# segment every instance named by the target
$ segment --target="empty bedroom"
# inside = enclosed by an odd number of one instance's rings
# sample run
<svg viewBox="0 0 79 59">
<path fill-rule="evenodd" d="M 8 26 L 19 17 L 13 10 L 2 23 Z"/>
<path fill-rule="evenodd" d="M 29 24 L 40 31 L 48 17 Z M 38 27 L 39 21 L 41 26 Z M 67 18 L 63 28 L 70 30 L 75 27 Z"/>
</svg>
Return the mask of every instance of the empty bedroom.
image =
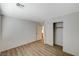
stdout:
<svg viewBox="0 0 79 59">
<path fill-rule="evenodd" d="M 79 56 L 79 46 L 78 48 L 79 42 L 79 25 L 78 27 L 79 23 L 79 3 L 0 3 L 0 56 Z"/>
</svg>

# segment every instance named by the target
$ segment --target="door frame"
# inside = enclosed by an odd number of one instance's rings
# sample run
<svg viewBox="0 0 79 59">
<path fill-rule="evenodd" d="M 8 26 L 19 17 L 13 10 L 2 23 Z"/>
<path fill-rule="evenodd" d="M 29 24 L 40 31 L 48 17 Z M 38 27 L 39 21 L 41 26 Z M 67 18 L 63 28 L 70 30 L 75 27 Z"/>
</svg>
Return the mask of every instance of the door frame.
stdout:
<svg viewBox="0 0 79 59">
<path fill-rule="evenodd" d="M 55 26 L 56 28 L 56 23 L 64 23 L 62 22 L 54 22 L 53 25 L 53 45 L 56 46 L 56 45 L 62 47 L 64 47 L 56 44 L 55 43 L 55 38 L 56 40 L 55 36 L 56 38 L 55 34 L 56 35 L 55 31 L 56 33 L 56 29 Z"/>
</svg>

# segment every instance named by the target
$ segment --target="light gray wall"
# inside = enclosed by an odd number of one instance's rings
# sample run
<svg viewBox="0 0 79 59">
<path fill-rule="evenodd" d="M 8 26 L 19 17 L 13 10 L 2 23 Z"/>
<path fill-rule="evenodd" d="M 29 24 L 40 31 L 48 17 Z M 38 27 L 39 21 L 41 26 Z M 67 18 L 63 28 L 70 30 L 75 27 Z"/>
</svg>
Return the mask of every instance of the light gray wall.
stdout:
<svg viewBox="0 0 79 59">
<path fill-rule="evenodd" d="M 0 48 L 2 44 L 1 40 L 2 42 L 2 34 L 1 29 L 2 31 L 1 22 L 1 15 L 0 18 Z M 1 47 L 0 49 L 1 51 Z"/>
<path fill-rule="evenodd" d="M 49 20 L 48 20 L 44 22 L 44 42 L 45 44 L 49 44 L 49 45 L 53 46 L 53 22 Z"/>
<path fill-rule="evenodd" d="M 1 15 L 0 18 L 0 41 L 1 39 L 2 31 L 1 33 L 2 29 L 2 25 L 1 27 L 2 24 L 1 21 Z"/>
<path fill-rule="evenodd" d="M 0 51 L 2 51 L 12 48 L 22 45 L 35 41 L 36 41 L 36 23 L 28 21 L 20 20 L 14 18 L 6 17 L 3 16 L 2 19 L 2 45 L 1 46 L 2 50 Z"/>
<path fill-rule="evenodd" d="M 64 29 L 63 30 L 64 34 L 63 32 L 64 35 L 63 40 L 64 38 L 63 43 L 63 45 L 64 51 L 70 53 L 74 55 L 79 55 L 79 12 L 75 12 L 77 13 L 73 13 L 63 17 L 64 23 Z"/>
</svg>

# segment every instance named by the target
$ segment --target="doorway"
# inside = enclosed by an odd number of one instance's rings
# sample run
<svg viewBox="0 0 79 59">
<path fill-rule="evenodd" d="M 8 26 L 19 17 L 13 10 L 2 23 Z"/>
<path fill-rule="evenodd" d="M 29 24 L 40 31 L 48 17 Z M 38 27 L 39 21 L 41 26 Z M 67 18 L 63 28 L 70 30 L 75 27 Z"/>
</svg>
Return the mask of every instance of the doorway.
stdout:
<svg viewBox="0 0 79 59">
<path fill-rule="evenodd" d="M 55 22 L 57 23 L 53 23 L 53 27 L 54 31 L 53 29 L 54 35 L 54 37 L 53 35 L 54 39 L 54 45 L 60 46 L 63 47 L 63 22 Z"/>
<path fill-rule="evenodd" d="M 38 24 L 37 27 L 37 40 L 39 40 L 43 42 L 44 44 L 44 26 L 40 24 Z"/>
</svg>

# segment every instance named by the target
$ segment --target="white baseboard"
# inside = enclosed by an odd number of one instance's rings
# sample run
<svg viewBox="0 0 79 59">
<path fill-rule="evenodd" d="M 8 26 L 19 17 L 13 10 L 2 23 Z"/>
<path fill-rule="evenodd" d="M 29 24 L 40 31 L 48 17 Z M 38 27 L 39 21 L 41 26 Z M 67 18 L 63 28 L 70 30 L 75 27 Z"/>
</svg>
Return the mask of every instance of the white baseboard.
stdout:
<svg viewBox="0 0 79 59">
<path fill-rule="evenodd" d="M 24 45 L 37 41 L 39 40 L 34 40 L 29 42 L 28 42 L 15 45 L 11 46 L 12 47 L 4 48 L 0 49 L 0 53 L 1 52 L 11 49 Z"/>
</svg>

